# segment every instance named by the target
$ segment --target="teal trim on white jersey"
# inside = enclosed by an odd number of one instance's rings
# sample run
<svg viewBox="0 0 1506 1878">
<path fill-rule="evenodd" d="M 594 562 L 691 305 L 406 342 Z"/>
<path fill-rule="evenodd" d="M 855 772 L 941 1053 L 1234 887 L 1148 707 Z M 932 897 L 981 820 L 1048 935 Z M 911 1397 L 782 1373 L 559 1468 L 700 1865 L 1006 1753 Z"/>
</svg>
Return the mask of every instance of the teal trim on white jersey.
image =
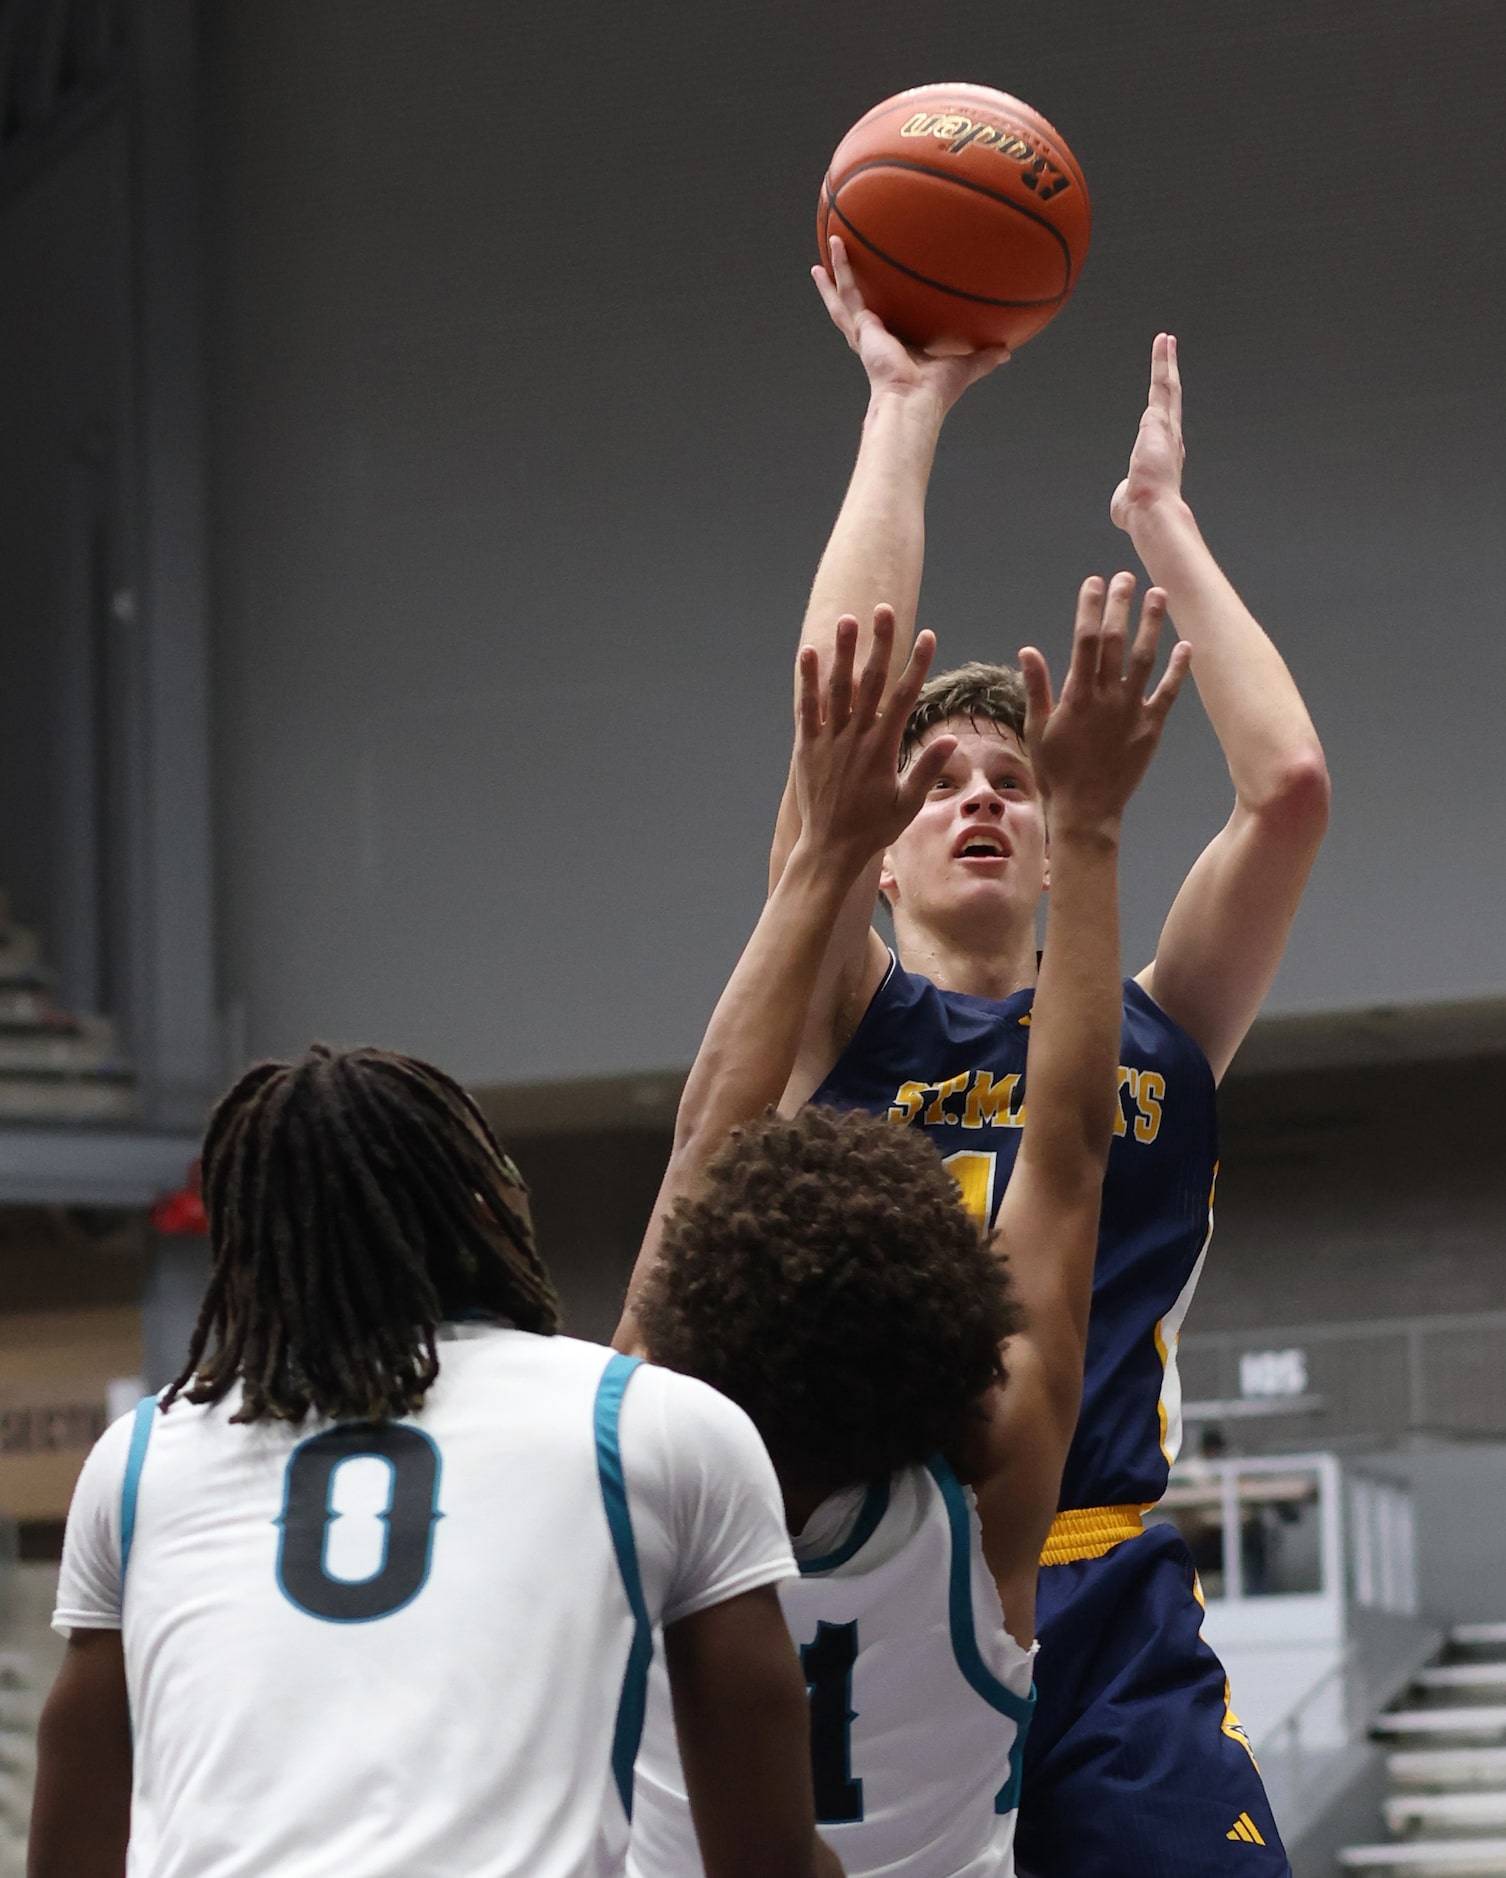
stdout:
<svg viewBox="0 0 1506 1878">
<path fill-rule="evenodd" d="M 132 1433 L 121 1490 L 120 1531 L 120 1591 L 123 1598 L 127 1570 L 134 1537 L 139 1486 L 158 1403 L 156 1396 L 147 1396 L 139 1402 L 134 1413 Z"/>
<path fill-rule="evenodd" d="M 937 1456 L 927 1466 L 942 1494 L 952 1539 L 948 1603 L 953 1651 L 962 1674 L 983 1700 L 1017 1724 L 1011 1752 L 1009 1777 L 995 1798 L 995 1812 L 1002 1815 L 1018 1808 L 1023 1768 L 1023 1751 L 1037 1696 L 1033 1682 L 1024 1698 L 991 1673 L 984 1663 L 978 1648 L 971 1588 L 971 1525 L 969 1509 L 953 1470 L 943 1457 Z"/>
<path fill-rule="evenodd" d="M 1035 1699 L 1033 1686 L 1028 1698 L 1023 1698 L 985 1668 L 977 1645 L 970 1585 L 970 1530 L 969 1511 L 960 1485 L 946 1460 L 938 1455 L 927 1466 L 942 1493 L 952 1538 L 952 1553 L 949 1580 L 949 1612 L 952 1641 L 959 1667 L 973 1689 L 990 1705 L 1020 1723 L 1027 1721 Z"/>
<path fill-rule="evenodd" d="M 1012 1878 L 1015 1811 L 998 1803 L 1018 1789 L 1018 1742 L 1030 1715 L 1032 1655 L 1009 1636 L 986 1562 L 973 1498 L 944 1463 L 900 1469 L 878 1488 L 854 1483 L 823 1502 L 804 1528 L 821 1555 L 779 1588 L 781 1605 L 805 1670 L 811 1710 L 812 1773 L 822 1833 L 851 1878 Z M 627 1878 L 704 1878 L 678 1754 L 667 1676 L 655 1663 L 639 1762 Z"/>
<path fill-rule="evenodd" d="M 642 1359 L 614 1353 L 604 1369 L 596 1394 L 594 1422 L 598 1472 L 612 1544 L 634 1622 L 634 1630 L 620 1696 L 611 1757 L 614 1780 L 625 1812 L 631 1820 L 633 1803 L 633 1769 L 643 1729 L 648 1673 L 653 1653 L 653 1633 L 642 1587 L 619 1445 L 619 1420 L 624 1390 Z"/>
<path fill-rule="evenodd" d="M 871 1537 L 888 1509 L 890 1493 L 889 1480 L 885 1478 L 870 1485 L 849 1536 L 843 1543 L 826 1555 L 808 1560 L 796 1560 L 801 1577 L 814 1576 L 835 1570 L 852 1558 Z"/>
<path fill-rule="evenodd" d="M 648 1629 L 795 1575 L 777 1479 L 747 1416 L 703 1384 L 647 1365 L 631 1370 L 601 1345 L 469 1324 L 442 1342 L 440 1372 L 419 1411 L 382 1425 L 234 1421 L 239 1402 L 151 1404 L 115 1422 L 85 1462 L 69 1515 L 54 1623 L 63 1631 L 120 1630 L 132 1727 L 131 1869 L 158 1878 L 307 1878 L 462 1873 L 485 1878 L 621 1878 L 630 1828 L 616 1778 L 631 1750 Z M 291 1603 L 277 1582 L 290 1461 L 297 1449 L 293 1543 L 283 1562 Z M 134 1433 L 150 1467 L 133 1513 L 124 1486 Z M 443 1452 L 443 1519 L 434 1520 L 438 1468 L 419 1464 L 438 1449 Z M 123 1519 L 131 1539 L 128 1596 L 120 1600 Z"/>
</svg>

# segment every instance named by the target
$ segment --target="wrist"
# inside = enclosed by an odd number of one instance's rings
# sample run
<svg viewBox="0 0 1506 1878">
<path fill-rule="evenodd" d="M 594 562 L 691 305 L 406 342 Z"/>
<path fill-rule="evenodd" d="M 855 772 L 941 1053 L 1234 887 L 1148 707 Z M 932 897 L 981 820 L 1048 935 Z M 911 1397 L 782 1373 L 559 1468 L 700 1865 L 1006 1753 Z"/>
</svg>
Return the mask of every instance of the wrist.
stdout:
<svg viewBox="0 0 1506 1878">
<path fill-rule="evenodd" d="M 804 824 L 788 859 L 782 880 L 789 879 L 793 890 L 816 902 L 840 904 L 873 856 L 859 845 L 812 828 Z"/>
<path fill-rule="evenodd" d="M 1179 539 L 1198 538 L 1197 524 L 1190 506 L 1179 492 L 1169 491 L 1129 505 L 1126 517 L 1126 531 L 1143 559 L 1159 545 L 1173 543 Z"/>
<path fill-rule="evenodd" d="M 1088 856 L 1115 856 L 1119 850 L 1122 820 L 1122 811 L 1094 810 L 1088 807 L 1075 808 L 1053 802 L 1048 809 L 1049 844 L 1052 855 L 1058 858 L 1065 850 Z"/>
<path fill-rule="evenodd" d="M 865 421 L 865 430 L 878 425 L 894 425 L 918 432 L 934 443 L 939 437 L 948 406 L 936 389 L 929 385 L 879 381 L 870 383 L 870 395 Z"/>
</svg>

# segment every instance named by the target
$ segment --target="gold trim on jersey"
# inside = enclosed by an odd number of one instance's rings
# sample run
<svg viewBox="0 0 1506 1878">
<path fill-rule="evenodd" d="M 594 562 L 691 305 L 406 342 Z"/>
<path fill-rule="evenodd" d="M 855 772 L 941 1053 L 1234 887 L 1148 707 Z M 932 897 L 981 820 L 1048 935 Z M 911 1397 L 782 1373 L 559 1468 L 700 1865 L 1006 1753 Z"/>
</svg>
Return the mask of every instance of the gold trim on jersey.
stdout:
<svg viewBox="0 0 1506 1878">
<path fill-rule="evenodd" d="M 1207 1229 L 1200 1252 L 1187 1282 L 1169 1312 L 1154 1325 L 1153 1337 L 1163 1373 L 1161 1389 L 1157 1404 L 1160 1449 L 1169 1467 L 1174 1464 L 1180 1451 L 1183 1431 L 1181 1385 L 1177 1361 L 1180 1333 L 1205 1263 L 1214 1228 L 1214 1208 L 1219 1167 L 1215 1164 L 1208 1200 Z"/>
<path fill-rule="evenodd" d="M 1141 1505 L 1118 1506 L 1069 1510 L 1057 1513 L 1039 1560 L 1042 1566 L 1068 1563 L 1101 1557 L 1125 1540 L 1139 1535 L 1144 1529 Z"/>
<path fill-rule="evenodd" d="M 1226 1675 L 1223 1688 L 1224 1706 L 1224 1717 L 1220 1725 L 1220 1732 L 1243 1747 L 1259 1774 L 1260 1766 L 1245 1728 L 1232 1707 L 1232 1694 L 1230 1682 Z M 1201 1585 L 1200 1576 L 1194 1572 L 1192 1589 L 1199 1605 L 1206 1613 L 1206 1598 Z"/>
</svg>

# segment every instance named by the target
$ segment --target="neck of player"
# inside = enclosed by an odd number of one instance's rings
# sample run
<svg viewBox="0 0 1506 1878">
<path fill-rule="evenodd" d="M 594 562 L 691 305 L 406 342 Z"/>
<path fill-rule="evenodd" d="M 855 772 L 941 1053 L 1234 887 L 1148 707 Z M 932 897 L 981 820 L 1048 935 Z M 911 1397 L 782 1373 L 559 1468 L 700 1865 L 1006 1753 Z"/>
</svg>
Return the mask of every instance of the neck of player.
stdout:
<svg viewBox="0 0 1506 1878">
<path fill-rule="evenodd" d="M 1001 931 L 996 921 L 988 928 L 962 926 L 952 929 L 928 926 L 908 916 L 902 906 L 894 910 L 895 947 L 904 970 L 926 977 L 940 989 L 1001 1001 L 1037 983 L 1037 951 L 1034 907 L 1025 910 L 1018 924 Z"/>
</svg>

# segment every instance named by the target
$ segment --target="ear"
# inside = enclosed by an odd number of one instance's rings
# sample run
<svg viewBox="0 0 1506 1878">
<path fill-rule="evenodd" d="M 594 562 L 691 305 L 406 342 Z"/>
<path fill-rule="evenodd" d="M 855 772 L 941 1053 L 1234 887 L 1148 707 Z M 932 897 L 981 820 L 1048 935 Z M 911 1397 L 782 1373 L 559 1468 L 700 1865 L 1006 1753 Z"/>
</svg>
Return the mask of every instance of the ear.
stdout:
<svg viewBox="0 0 1506 1878">
<path fill-rule="evenodd" d="M 886 902 L 892 913 L 899 896 L 899 888 L 897 878 L 894 871 L 891 850 L 885 850 L 882 861 L 878 885 L 878 890 Z"/>
</svg>

